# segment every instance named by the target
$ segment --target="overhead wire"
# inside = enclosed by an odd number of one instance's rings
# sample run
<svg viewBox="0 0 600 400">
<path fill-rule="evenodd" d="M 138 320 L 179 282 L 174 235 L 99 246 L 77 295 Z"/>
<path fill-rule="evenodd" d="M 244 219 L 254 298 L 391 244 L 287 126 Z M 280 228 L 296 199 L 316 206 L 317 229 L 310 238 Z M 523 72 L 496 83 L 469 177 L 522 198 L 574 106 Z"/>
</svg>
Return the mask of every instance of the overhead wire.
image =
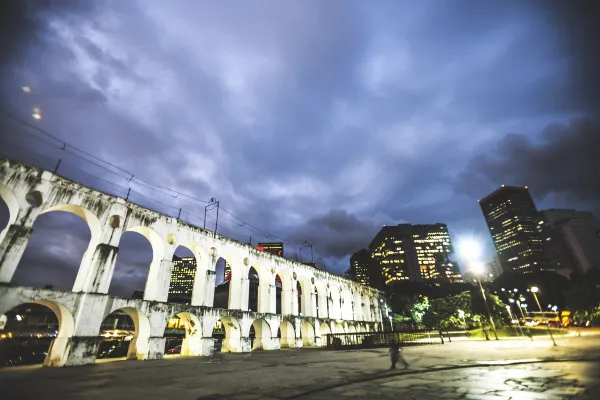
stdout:
<svg viewBox="0 0 600 400">
<path fill-rule="evenodd" d="M 203 200 L 189 194 L 172 189 L 141 177 L 114 163 L 107 161 L 65 141 L 57 136 L 14 115 L 0 107 L 0 112 L 14 122 L 50 138 L 57 142 L 60 146 L 55 143 L 51 143 L 25 129 L 22 130 L 32 137 L 57 150 L 66 152 L 88 163 L 124 179 L 131 184 L 143 186 L 160 194 L 174 198 L 184 197 L 208 205 L 214 205 L 209 201 Z M 235 225 L 251 233 L 259 235 L 267 239 L 271 239 L 302 248 L 310 245 L 306 243 L 299 243 L 284 239 L 258 227 L 242 219 L 223 207 L 218 208 L 230 217 Z M 118 187 L 129 192 L 129 198 L 133 194 L 141 196 L 171 209 L 199 219 L 206 225 L 205 218 L 183 210 L 183 207 L 178 207 L 167 204 L 131 188 L 127 188 L 98 176 L 94 175 L 66 162 L 64 164 L 91 177 Z M 12 144 L 17 146 L 28 152 L 33 152 L 49 160 L 54 159 L 31 149 L 26 149 L 11 140 Z M 238 232 L 233 231 L 230 226 L 225 229 L 239 236 Z M 88 157 L 87 158 L 75 153 L 71 149 Z M 223 224 L 222 218 L 219 223 Z M 124 177 L 121 173 L 128 175 Z"/>
</svg>

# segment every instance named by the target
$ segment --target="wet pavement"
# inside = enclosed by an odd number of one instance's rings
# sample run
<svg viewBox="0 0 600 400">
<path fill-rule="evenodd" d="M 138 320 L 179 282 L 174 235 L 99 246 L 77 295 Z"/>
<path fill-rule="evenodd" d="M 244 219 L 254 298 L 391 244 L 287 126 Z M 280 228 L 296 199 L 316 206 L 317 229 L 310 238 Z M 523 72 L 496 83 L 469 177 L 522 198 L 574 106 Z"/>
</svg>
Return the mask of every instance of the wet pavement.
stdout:
<svg viewBox="0 0 600 400">
<path fill-rule="evenodd" d="M 170 357 L 166 360 L 105 362 L 97 365 L 73 368 L 15 367 L 0 371 L 0 398 L 13 399 L 59 398 L 64 399 L 163 399 L 175 397 L 179 400 L 228 399 L 346 399 L 384 399 L 388 398 L 419 399 L 600 399 L 600 336 L 561 339 L 555 348 L 549 340 L 510 340 L 470 342 L 454 342 L 449 344 L 406 348 L 403 353 L 410 364 L 409 370 L 390 370 L 386 349 L 347 351 L 331 351 L 320 349 L 299 349 L 223 355 L 222 363 L 202 357 L 178 358 Z"/>
</svg>

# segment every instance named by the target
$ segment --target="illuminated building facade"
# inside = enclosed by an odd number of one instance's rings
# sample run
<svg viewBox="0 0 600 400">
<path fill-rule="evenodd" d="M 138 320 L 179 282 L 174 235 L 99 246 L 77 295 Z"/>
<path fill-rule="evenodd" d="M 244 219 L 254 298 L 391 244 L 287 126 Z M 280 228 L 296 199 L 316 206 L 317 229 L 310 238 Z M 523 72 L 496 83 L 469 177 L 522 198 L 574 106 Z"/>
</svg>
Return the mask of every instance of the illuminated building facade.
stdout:
<svg viewBox="0 0 600 400">
<path fill-rule="evenodd" d="M 425 281 L 439 283 L 455 283 L 462 282 L 462 277 L 459 272 L 457 264 L 448 259 L 453 250 L 446 224 L 435 224 L 421 225 L 401 224 L 396 226 L 384 226 L 371 243 L 370 247 L 371 259 L 383 277 L 385 284 L 389 285 L 397 281 Z"/>
<path fill-rule="evenodd" d="M 282 257 L 284 256 L 284 251 L 283 242 L 271 242 L 269 243 L 258 243 L 257 248 L 259 250 L 263 251 Z"/>
<path fill-rule="evenodd" d="M 360 283 L 367 285 L 369 284 L 369 264 L 371 261 L 371 255 L 367 249 L 361 249 L 353 254 L 350 259 L 350 268 L 347 273 L 348 277 L 353 280 Z"/>
<path fill-rule="evenodd" d="M 415 250 L 421 278 L 425 281 L 455 283 L 460 283 L 463 281 L 457 265 L 455 262 L 450 261 L 449 257 L 453 252 L 450 236 L 446 224 L 439 224 L 415 225 L 411 225 L 412 231 L 412 244 Z"/>
<path fill-rule="evenodd" d="M 197 266 L 195 257 L 183 257 L 183 258 L 173 255 L 173 266 L 171 276 L 168 301 L 183 303 L 190 303 L 192 292 L 195 274 Z"/>
<path fill-rule="evenodd" d="M 527 187 L 501 185 L 503 186 L 479 201 L 480 206 L 484 215 L 499 257 L 503 270 L 526 274 L 538 271 L 555 270 L 547 257 L 545 238 L 543 231 L 543 221 L 537 210 Z"/>
</svg>

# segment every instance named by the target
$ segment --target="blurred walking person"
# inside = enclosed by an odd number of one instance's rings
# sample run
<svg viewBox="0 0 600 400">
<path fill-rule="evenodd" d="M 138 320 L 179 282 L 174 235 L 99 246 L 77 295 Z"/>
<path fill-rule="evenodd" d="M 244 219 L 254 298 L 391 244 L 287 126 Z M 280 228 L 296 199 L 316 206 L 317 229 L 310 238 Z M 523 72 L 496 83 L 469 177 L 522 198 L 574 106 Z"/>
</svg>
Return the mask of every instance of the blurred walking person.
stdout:
<svg viewBox="0 0 600 400">
<path fill-rule="evenodd" d="M 402 355 L 400 347 L 398 343 L 394 340 L 392 340 L 390 344 L 389 353 L 391 362 L 391 366 L 390 369 L 396 369 L 396 365 L 398 361 L 400 361 L 404 364 L 405 370 L 409 365 Z"/>
</svg>

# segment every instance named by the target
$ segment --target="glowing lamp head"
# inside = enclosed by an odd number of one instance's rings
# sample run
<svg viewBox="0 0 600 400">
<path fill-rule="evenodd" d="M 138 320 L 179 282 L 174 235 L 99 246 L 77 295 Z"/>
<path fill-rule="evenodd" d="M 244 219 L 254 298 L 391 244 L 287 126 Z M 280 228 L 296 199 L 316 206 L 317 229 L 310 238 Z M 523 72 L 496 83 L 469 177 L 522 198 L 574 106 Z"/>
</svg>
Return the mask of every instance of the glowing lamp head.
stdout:
<svg viewBox="0 0 600 400">
<path fill-rule="evenodd" d="M 481 275 L 484 273 L 485 269 L 483 263 L 479 262 L 474 262 L 470 264 L 470 269 L 473 273 L 477 275 Z"/>
<path fill-rule="evenodd" d="M 482 253 L 482 249 L 480 243 L 473 239 L 465 239 L 459 243 L 459 247 L 460 253 L 462 253 L 465 258 L 469 260 L 476 260 L 480 257 Z"/>
<path fill-rule="evenodd" d="M 462 317 L 466 314 L 465 313 L 463 310 L 459 309 L 457 311 L 460 317 Z"/>
<path fill-rule="evenodd" d="M 533 293 L 537 293 L 539 289 L 538 288 L 534 286 L 535 287 L 533 287 L 529 290 Z"/>
</svg>

